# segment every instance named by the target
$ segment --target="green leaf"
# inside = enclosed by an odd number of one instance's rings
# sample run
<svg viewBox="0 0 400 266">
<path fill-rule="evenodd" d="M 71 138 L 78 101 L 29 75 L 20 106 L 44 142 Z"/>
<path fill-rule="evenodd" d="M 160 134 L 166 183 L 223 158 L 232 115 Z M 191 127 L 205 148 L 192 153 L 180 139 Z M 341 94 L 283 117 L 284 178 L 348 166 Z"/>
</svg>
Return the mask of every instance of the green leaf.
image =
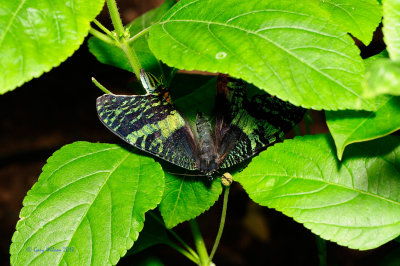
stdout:
<svg viewBox="0 0 400 266">
<path fill-rule="evenodd" d="M 389 59 L 379 59 L 372 63 L 371 67 L 368 70 L 362 83 L 363 89 L 363 95 L 367 98 L 372 98 L 384 94 L 388 94 L 400 96 L 400 62 L 396 62 Z"/>
<path fill-rule="evenodd" d="M 20 214 L 21 218 L 17 224 L 10 249 L 12 265 L 55 265 L 66 264 L 86 265 L 91 264 L 95 265 L 116 264 L 119 260 L 133 244 L 142 229 L 146 211 L 155 208 L 160 201 L 164 188 L 163 172 L 159 164 L 150 158 L 137 155 L 117 145 L 76 142 L 62 148 L 49 158 L 38 181 L 28 193 L 23 203 L 24 206 Z M 60 250 L 54 251 L 35 252 L 35 249 L 47 249 Z M 71 248 L 70 252 L 62 252 L 64 248 Z"/>
<path fill-rule="evenodd" d="M 213 180 L 213 182 L 209 182 L 206 177 L 194 177 L 173 175 L 166 172 L 165 175 L 165 185 L 166 183 L 164 194 L 161 202 L 159 206 L 159 209 L 163 218 L 167 228 L 172 228 L 178 224 L 196 217 L 211 207 L 217 200 L 222 191 L 221 180 L 218 178 Z"/>
<path fill-rule="evenodd" d="M 146 212 L 146 218 L 143 230 L 141 232 L 138 239 L 134 244 L 133 249 L 129 250 L 127 255 L 130 255 L 138 253 L 152 246 L 159 244 L 167 244 L 171 242 L 167 234 L 167 231 L 161 217 L 154 211 Z"/>
<path fill-rule="evenodd" d="M 366 90 L 364 85 L 364 95 L 376 97 L 374 100 L 377 109 L 375 112 L 357 111 L 348 110 L 344 111 L 326 111 L 326 116 L 327 124 L 334 139 L 337 149 L 337 155 L 339 159 L 341 159 L 346 146 L 352 143 L 366 141 L 385 136 L 394 132 L 400 129 L 400 104 L 400 97 L 386 96 L 379 95 L 384 90 L 376 90 L 381 84 L 385 84 L 384 80 L 381 76 L 381 80 L 376 79 L 374 83 L 375 88 L 371 88 L 370 90 Z M 365 63 L 368 70 L 364 83 L 369 81 L 368 80 L 369 75 L 378 76 L 376 71 L 374 69 L 375 64 L 387 58 L 387 51 L 381 53 L 365 60 Z"/>
<path fill-rule="evenodd" d="M 154 256 L 148 255 L 144 257 L 139 257 L 139 259 L 134 261 L 134 265 L 139 266 L 163 266 L 164 264 L 160 259 Z"/>
<path fill-rule="evenodd" d="M 345 147 L 352 143 L 366 141 L 382 137 L 392 133 L 400 129 L 400 97 L 387 96 L 376 99 L 377 112 L 373 112 L 345 110 L 346 111 L 330 111 L 326 112 L 327 125 L 334 139 L 337 149 L 337 156 L 341 160 Z"/>
<path fill-rule="evenodd" d="M 114 66 L 128 71 L 133 72 L 132 68 L 124 52 L 119 48 L 103 41 L 95 37 L 91 37 L 88 43 L 90 52 L 102 63 Z M 160 20 L 161 18 L 176 2 L 175 0 L 166 0 L 161 6 L 148 12 L 136 19 L 126 27 L 129 31 L 131 37 Z M 146 34 L 135 41 L 131 43 L 131 48 L 134 49 L 144 69 L 157 75 L 163 74 L 162 66 L 160 64 L 157 58 L 156 59 L 148 46 L 147 40 L 148 36 Z"/>
<path fill-rule="evenodd" d="M 337 26 L 350 33 L 367 45 L 372 41 L 373 33 L 381 21 L 382 13 L 382 9 L 379 3 L 375 0 L 324 0 L 320 2 L 324 8 L 331 14 L 330 21 Z"/>
<path fill-rule="evenodd" d="M 392 249 L 391 250 L 391 251 L 380 260 L 379 266 L 396 266 L 400 265 L 400 247 L 396 247 Z"/>
<path fill-rule="evenodd" d="M 241 183 L 251 199 L 261 205 L 276 209 L 298 221 L 315 233 L 323 238 L 351 248 L 363 250 L 375 248 L 397 237 L 400 233 L 400 136 L 390 136 L 370 142 L 352 145 L 346 153 L 346 158 L 342 163 L 337 160 L 333 150 L 333 143 L 329 135 L 315 135 L 313 136 L 297 137 L 292 140 L 287 140 L 268 149 L 253 160 L 247 168 L 236 176 L 235 180 Z"/>
<path fill-rule="evenodd" d="M 49 1 L 35 0 L 28 1 L 24 0 L 18 0 L 14 1 L 1 1 L 0 10 L 0 94 L 10 91 L 35 77 L 37 77 L 63 62 L 77 50 L 82 43 L 90 28 L 90 23 L 102 9 L 105 0 L 95 0 L 91 1 L 83 0 L 53 0 Z"/>
<path fill-rule="evenodd" d="M 388 51 L 390 55 L 391 59 L 399 61 L 400 59 L 400 2 L 397 0 L 383 0 L 383 13 L 384 11 L 383 27 L 384 39 L 387 46 Z"/>
<path fill-rule="evenodd" d="M 217 0 L 182 0 L 169 10 L 160 23 L 153 25 L 150 31 L 149 46 L 155 55 L 169 65 L 182 69 L 227 73 L 235 77 L 243 79 L 282 99 L 307 108 L 332 110 L 343 109 L 374 109 L 373 104 L 362 97 L 360 84 L 365 69 L 357 47 L 352 39 L 347 33 L 321 17 L 331 15 L 320 6 L 320 2 L 316 0 L 301 2 L 292 0 L 288 1 L 255 1 L 251 2 L 238 0 L 225 1 Z"/>
<path fill-rule="evenodd" d="M 176 105 L 178 110 L 182 112 L 192 125 L 194 125 L 197 112 L 201 112 L 207 115 L 212 116 L 214 111 L 216 91 L 217 81 L 217 77 L 212 77 L 208 82 L 199 87 L 195 90 L 188 94 L 183 97 L 173 100 L 175 105 Z"/>
<path fill-rule="evenodd" d="M 208 83 L 211 79 L 215 79 L 216 77 L 215 76 L 205 75 L 191 74 L 177 73 L 172 80 L 170 86 L 171 95 L 173 99 L 174 102 L 180 98 L 181 98 L 197 90 L 201 87 Z M 216 88 L 216 81 L 214 85 L 214 91 Z"/>
</svg>

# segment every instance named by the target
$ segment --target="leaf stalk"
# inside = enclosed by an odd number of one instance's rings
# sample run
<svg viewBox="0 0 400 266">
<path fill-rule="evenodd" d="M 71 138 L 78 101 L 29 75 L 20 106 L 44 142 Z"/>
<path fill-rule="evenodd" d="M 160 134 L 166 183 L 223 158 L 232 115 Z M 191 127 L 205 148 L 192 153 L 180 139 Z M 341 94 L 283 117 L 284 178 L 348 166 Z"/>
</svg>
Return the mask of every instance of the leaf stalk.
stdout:
<svg viewBox="0 0 400 266">
<path fill-rule="evenodd" d="M 223 231 L 225 223 L 226 217 L 227 207 L 229 191 L 230 186 L 225 186 L 223 202 L 222 214 L 221 217 L 220 224 L 216 239 L 213 246 L 212 250 L 210 254 L 209 260 L 209 264 L 211 264 L 213 257 L 216 251 L 220 241 Z"/>
<path fill-rule="evenodd" d="M 195 244 L 199 257 L 199 265 L 202 266 L 209 266 L 209 259 L 206 247 L 198 225 L 196 220 L 194 219 L 193 219 L 189 221 L 189 224 L 191 229 Z"/>
</svg>

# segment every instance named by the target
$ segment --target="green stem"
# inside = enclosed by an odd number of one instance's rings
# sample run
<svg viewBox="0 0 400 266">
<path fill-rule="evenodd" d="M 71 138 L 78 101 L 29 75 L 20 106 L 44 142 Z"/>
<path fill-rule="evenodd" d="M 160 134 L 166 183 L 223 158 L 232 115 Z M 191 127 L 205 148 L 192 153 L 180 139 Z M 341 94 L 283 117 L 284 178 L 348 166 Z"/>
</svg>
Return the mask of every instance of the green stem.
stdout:
<svg viewBox="0 0 400 266">
<path fill-rule="evenodd" d="M 229 191 L 230 186 L 225 186 L 224 196 L 223 203 L 222 215 L 221 216 L 220 224 L 216 239 L 209 258 L 209 264 L 211 263 L 214 255 L 216 251 L 220 241 L 224 227 L 225 222 L 226 218 L 227 207 Z"/>
<path fill-rule="evenodd" d="M 124 52 L 127 57 L 130 64 L 133 70 L 133 71 L 138 79 L 139 81 L 140 79 L 140 70 L 142 67 L 138 58 L 135 51 L 130 47 L 127 40 L 125 39 L 123 39 L 120 43 L 120 47 Z"/>
<path fill-rule="evenodd" d="M 115 41 L 108 36 L 93 28 L 90 28 L 88 32 L 97 38 L 107 43 L 112 45 L 116 45 Z"/>
<path fill-rule="evenodd" d="M 146 28 L 141 31 L 129 39 L 128 38 L 128 42 L 129 44 L 133 42 L 147 33 L 148 33 L 151 27 L 152 26 L 150 26 Z"/>
<path fill-rule="evenodd" d="M 166 244 L 172 248 L 176 250 L 186 257 L 190 260 L 197 264 L 199 264 L 199 258 L 194 257 L 193 255 L 184 249 L 172 242 L 167 242 Z"/>
<path fill-rule="evenodd" d="M 188 251 L 195 257 L 198 262 L 199 260 L 199 258 L 196 252 L 191 248 L 190 247 L 183 239 L 172 230 L 171 229 L 167 229 L 169 233 L 177 239 L 187 250 Z M 151 212 L 149 212 L 152 217 L 159 223 L 163 226 L 165 226 L 165 224 L 160 220 L 158 216 Z"/>
<path fill-rule="evenodd" d="M 92 78 L 92 82 L 101 90 L 105 93 L 107 94 L 111 94 L 111 92 L 102 85 L 93 77 Z"/>
<path fill-rule="evenodd" d="M 134 50 L 129 45 L 127 38 L 129 37 L 124 34 L 124 29 L 118 10 L 115 0 L 107 0 L 107 4 L 111 18 L 113 24 L 118 38 L 117 39 L 117 44 L 123 51 L 127 57 L 128 60 L 131 66 L 133 71 L 139 80 L 140 80 L 140 69 L 142 68 L 139 60 Z"/>
<path fill-rule="evenodd" d="M 190 219 L 189 223 L 193 236 L 195 243 L 196 248 L 199 256 L 200 261 L 199 265 L 204 266 L 208 266 L 209 264 L 209 259 L 208 255 L 203 238 L 200 231 L 197 223 L 195 219 L 191 220 Z"/>
<path fill-rule="evenodd" d="M 96 19 L 92 21 L 94 22 L 94 24 L 99 28 L 110 37 L 113 38 L 114 38 L 114 36 L 111 31 L 110 31 L 98 21 Z"/>
<path fill-rule="evenodd" d="M 107 5 L 110 15 L 115 31 L 117 34 L 118 38 L 124 36 L 124 28 L 119 14 L 117 5 L 115 0 L 107 0 Z"/>
<path fill-rule="evenodd" d="M 301 132 L 298 123 L 294 128 L 295 136 L 301 136 Z"/>
<path fill-rule="evenodd" d="M 322 266 L 326 266 L 327 264 L 327 256 L 326 245 L 326 241 L 318 236 L 316 236 L 317 250 L 318 248 L 319 265 Z"/>
<path fill-rule="evenodd" d="M 312 122 L 312 120 L 308 111 L 305 115 L 305 121 L 306 135 L 310 135 L 311 134 L 310 129 L 310 125 Z"/>
</svg>

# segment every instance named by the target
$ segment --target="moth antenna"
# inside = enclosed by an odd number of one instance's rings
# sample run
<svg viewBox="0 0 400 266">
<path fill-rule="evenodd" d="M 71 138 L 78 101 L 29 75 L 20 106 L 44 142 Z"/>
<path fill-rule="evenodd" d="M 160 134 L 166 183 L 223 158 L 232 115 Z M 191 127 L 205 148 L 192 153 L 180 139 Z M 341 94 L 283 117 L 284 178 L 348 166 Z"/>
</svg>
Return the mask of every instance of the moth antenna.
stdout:
<svg viewBox="0 0 400 266">
<path fill-rule="evenodd" d="M 176 175 L 187 176 L 201 176 L 199 175 L 193 175 L 189 174 L 175 173 L 170 172 L 166 171 L 167 173 Z"/>
<path fill-rule="evenodd" d="M 222 176 L 224 175 L 220 172 L 216 170 L 215 173 L 216 173 L 221 176 Z"/>
</svg>

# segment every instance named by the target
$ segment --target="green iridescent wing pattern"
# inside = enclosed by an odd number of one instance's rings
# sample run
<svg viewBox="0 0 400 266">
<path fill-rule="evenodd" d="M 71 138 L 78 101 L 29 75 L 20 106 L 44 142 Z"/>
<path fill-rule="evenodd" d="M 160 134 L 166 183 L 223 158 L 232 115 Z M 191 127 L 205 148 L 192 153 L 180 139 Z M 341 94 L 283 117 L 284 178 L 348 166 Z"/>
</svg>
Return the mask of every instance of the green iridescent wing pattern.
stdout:
<svg viewBox="0 0 400 266">
<path fill-rule="evenodd" d="M 187 123 L 177 111 L 173 105 L 169 103 L 160 95 L 152 94 L 133 96 L 119 96 L 111 94 L 106 94 L 98 98 L 96 104 L 99 117 L 103 124 L 114 133 L 128 143 L 141 150 L 145 151 L 171 163 L 189 170 L 196 170 L 196 149 L 193 135 Z"/>
<path fill-rule="evenodd" d="M 221 158 L 221 168 L 227 168 L 239 163 L 255 155 L 262 150 L 278 141 L 282 140 L 284 134 L 300 121 L 305 113 L 305 109 L 298 107 L 267 94 L 254 96 L 250 101 L 246 98 L 245 86 L 243 82 L 226 76 L 220 76 L 217 91 L 217 107 L 222 106 L 225 110 L 218 110 L 216 121 L 216 130 L 222 133 L 216 133 L 217 138 L 220 142 L 218 151 Z"/>
</svg>

